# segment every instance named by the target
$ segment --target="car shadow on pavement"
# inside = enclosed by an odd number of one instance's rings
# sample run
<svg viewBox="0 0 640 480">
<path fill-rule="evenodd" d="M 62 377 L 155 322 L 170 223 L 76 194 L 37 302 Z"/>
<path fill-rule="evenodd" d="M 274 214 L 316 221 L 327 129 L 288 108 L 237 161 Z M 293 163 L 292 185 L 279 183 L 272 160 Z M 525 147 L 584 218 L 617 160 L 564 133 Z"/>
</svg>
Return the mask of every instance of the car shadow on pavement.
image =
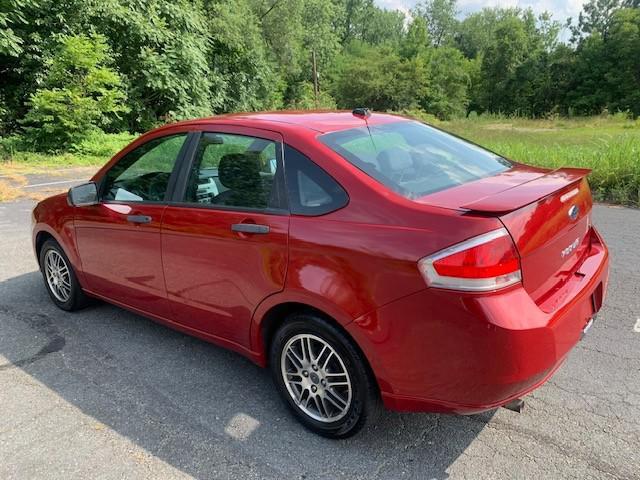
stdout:
<svg viewBox="0 0 640 480">
<path fill-rule="evenodd" d="M 256 471 L 260 478 L 420 478 L 439 479 L 448 477 L 447 469 L 462 454 L 490 420 L 494 412 L 469 417 L 425 414 L 400 414 L 385 412 L 377 425 L 348 440 L 332 441 L 313 435 L 298 424 L 277 396 L 268 373 L 236 354 L 164 327 L 144 318 L 113 306 L 97 302 L 81 312 L 67 313 L 56 309 L 47 296 L 39 272 L 32 272 L 0 282 L 0 352 L 10 363 L 0 363 L 0 373 L 12 369 L 20 369 L 96 422 L 127 438 L 150 454 L 197 479 L 233 476 L 239 464 Z"/>
</svg>

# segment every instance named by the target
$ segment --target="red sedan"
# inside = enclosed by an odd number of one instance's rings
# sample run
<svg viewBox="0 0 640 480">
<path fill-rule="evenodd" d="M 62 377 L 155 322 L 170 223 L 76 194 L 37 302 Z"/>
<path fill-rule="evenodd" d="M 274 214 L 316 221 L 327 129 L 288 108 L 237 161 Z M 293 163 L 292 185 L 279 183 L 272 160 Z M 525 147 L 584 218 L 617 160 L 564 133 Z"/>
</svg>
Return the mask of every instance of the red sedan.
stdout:
<svg viewBox="0 0 640 480">
<path fill-rule="evenodd" d="M 515 163 L 445 132 L 410 119 L 358 109 L 353 112 L 236 114 L 167 125 L 145 134 L 119 153 L 93 177 L 91 182 L 40 202 L 34 209 L 33 245 L 52 301 L 64 310 L 79 310 L 91 296 L 102 299 L 240 353 L 260 365 L 270 367 L 279 393 L 304 426 L 334 439 L 354 434 L 381 410 L 475 413 L 510 403 L 542 384 L 554 373 L 593 321 L 605 296 L 608 274 L 608 250 L 591 221 L 592 201 L 585 170 L 565 168 L 551 171 Z"/>
</svg>

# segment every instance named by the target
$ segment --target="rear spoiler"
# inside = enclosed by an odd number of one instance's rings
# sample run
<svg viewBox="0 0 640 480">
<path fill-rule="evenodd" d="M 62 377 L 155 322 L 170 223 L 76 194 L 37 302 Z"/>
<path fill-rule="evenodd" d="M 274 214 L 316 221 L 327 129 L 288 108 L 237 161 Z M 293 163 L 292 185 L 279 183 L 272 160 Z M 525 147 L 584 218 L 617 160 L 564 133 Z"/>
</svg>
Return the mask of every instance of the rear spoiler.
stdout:
<svg viewBox="0 0 640 480">
<path fill-rule="evenodd" d="M 579 181 L 589 175 L 591 169 L 569 168 L 559 168 L 539 177 L 499 192 L 460 206 L 464 209 L 475 212 L 498 213 L 506 213 L 520 208 L 535 202 L 555 192 Z"/>
</svg>

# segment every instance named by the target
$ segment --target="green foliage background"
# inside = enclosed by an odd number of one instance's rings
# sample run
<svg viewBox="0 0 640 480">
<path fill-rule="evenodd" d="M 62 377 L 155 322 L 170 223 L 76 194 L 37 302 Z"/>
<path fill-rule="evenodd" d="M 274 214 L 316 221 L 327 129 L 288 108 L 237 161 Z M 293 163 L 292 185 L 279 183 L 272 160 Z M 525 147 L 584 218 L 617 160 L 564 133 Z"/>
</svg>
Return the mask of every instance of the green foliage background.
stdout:
<svg viewBox="0 0 640 480">
<path fill-rule="evenodd" d="M 50 149 L 57 141 L 63 149 L 75 143 L 88 126 L 110 131 L 143 131 L 161 122 L 225 112 L 288 108 L 350 108 L 364 105 L 379 110 L 421 109 L 442 119 L 461 117 L 471 111 L 537 117 L 553 114 L 588 115 L 620 111 L 640 116 L 640 0 L 590 0 L 577 20 L 568 22 L 572 37 L 569 43 L 558 41 L 562 26 L 547 13 L 536 17 L 532 11 L 515 8 L 488 8 L 459 19 L 455 0 L 425 0 L 407 17 L 400 12 L 381 9 L 371 0 L 0 0 L 0 135 L 31 127 L 46 127 L 42 135 L 30 135 L 35 146 Z M 319 94 L 313 92 L 312 55 L 316 54 Z"/>
<path fill-rule="evenodd" d="M 400 111 L 431 120 L 517 160 L 548 166 L 575 165 L 595 168 L 591 180 L 598 198 L 640 205 L 640 136 L 636 117 L 640 116 L 640 0 L 588 0 L 579 17 L 562 25 L 549 14 L 535 15 L 531 10 L 515 8 L 487 8 L 461 18 L 455 0 L 424 0 L 408 15 L 378 7 L 373 0 L 0 0 L 0 157 L 47 164 L 59 162 L 98 163 L 130 140 L 133 134 L 165 122 L 234 111 L 369 107 L 379 111 Z M 579 118 L 596 116 L 585 124 Z M 551 127 L 539 128 L 545 122 L 552 122 Z M 317 77 L 312 74 L 315 56 Z"/>
</svg>

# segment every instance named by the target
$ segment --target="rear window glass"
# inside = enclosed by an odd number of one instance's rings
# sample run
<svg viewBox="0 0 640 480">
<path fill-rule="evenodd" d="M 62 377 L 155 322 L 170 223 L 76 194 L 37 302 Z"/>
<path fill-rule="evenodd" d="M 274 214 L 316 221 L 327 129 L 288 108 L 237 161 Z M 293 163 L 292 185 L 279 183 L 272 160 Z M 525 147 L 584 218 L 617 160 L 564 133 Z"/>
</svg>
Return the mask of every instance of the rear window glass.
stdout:
<svg viewBox="0 0 640 480">
<path fill-rule="evenodd" d="M 357 128 L 326 134 L 319 137 L 321 141 L 348 161 L 384 185 L 407 198 L 414 199 L 428 194 L 499 173 L 510 168 L 511 164 L 507 160 L 477 146 L 439 130 L 416 121 L 402 121 L 393 123 Z"/>
</svg>

